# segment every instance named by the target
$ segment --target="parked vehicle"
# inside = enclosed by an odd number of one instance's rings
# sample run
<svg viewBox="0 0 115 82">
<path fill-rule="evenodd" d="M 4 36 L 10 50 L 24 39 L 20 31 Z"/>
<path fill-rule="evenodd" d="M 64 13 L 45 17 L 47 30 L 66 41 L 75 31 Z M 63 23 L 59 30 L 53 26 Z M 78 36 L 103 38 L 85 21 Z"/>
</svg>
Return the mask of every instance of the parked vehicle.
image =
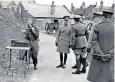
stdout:
<svg viewBox="0 0 115 82">
<path fill-rule="evenodd" d="M 52 23 L 48 23 L 48 21 L 45 25 L 45 29 L 46 33 L 47 34 L 55 32 L 57 32 L 59 27 L 59 23 L 58 22 L 54 23 L 56 22 Z"/>
</svg>

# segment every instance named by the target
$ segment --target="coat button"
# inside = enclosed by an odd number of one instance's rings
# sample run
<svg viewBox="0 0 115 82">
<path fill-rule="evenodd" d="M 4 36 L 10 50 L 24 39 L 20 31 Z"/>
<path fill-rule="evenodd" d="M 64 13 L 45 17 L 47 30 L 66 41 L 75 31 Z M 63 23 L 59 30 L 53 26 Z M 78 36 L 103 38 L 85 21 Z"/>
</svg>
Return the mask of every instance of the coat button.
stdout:
<svg viewBox="0 0 115 82">
<path fill-rule="evenodd" d="M 104 71 L 106 69 L 101 69 Z"/>
</svg>

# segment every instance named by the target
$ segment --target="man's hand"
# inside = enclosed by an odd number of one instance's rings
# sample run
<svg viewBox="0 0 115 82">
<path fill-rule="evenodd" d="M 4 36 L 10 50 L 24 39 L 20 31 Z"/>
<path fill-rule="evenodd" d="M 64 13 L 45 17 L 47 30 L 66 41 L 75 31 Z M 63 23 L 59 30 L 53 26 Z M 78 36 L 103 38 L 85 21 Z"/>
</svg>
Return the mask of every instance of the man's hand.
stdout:
<svg viewBox="0 0 115 82">
<path fill-rule="evenodd" d="M 70 45 L 69 48 L 71 48 L 73 50 L 76 48 L 72 45 Z"/>
<path fill-rule="evenodd" d="M 87 52 L 90 52 L 91 50 L 91 48 L 87 48 Z"/>
<path fill-rule="evenodd" d="M 109 54 L 108 54 L 105 56 L 109 59 L 111 59 L 113 57 Z"/>
<path fill-rule="evenodd" d="M 36 33 L 34 27 L 31 28 L 32 32 Z"/>
<path fill-rule="evenodd" d="M 55 45 L 58 46 L 58 42 L 55 42 Z"/>
<path fill-rule="evenodd" d="M 30 28 L 33 30 L 34 30 L 34 27 Z"/>
<path fill-rule="evenodd" d="M 108 61 L 113 57 L 109 54 L 106 55 L 101 57 L 102 61 L 106 62 L 107 61 Z"/>
</svg>

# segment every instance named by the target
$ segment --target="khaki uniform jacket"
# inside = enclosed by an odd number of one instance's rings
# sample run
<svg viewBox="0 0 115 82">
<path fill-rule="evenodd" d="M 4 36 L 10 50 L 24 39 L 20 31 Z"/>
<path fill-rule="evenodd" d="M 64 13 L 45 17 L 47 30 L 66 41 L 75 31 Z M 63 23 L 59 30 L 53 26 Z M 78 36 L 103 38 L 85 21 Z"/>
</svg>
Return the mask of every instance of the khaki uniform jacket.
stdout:
<svg viewBox="0 0 115 82">
<path fill-rule="evenodd" d="M 85 35 L 87 35 L 88 33 L 88 32 L 85 25 L 81 23 L 77 23 L 79 24 L 76 24 L 72 26 L 72 30 L 70 31 L 72 31 L 71 35 L 71 39 L 70 44 L 74 46 L 76 47 L 74 48 L 81 48 L 86 47 L 87 43 L 87 40 Z M 84 35 L 85 36 L 78 36 L 80 35 Z M 77 36 L 79 37 L 76 37 Z"/>
</svg>

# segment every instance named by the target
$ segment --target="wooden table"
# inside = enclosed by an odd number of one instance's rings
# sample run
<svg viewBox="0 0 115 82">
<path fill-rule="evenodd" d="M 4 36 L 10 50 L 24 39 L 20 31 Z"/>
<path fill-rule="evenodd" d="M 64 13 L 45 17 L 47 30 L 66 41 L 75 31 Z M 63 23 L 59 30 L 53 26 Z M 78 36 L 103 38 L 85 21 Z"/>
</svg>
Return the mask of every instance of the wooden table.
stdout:
<svg viewBox="0 0 115 82">
<path fill-rule="evenodd" d="M 10 61 L 9 59 L 9 71 L 11 69 L 11 65 L 12 55 L 12 50 L 26 50 L 27 52 L 27 54 L 26 59 L 27 57 L 26 64 L 26 69 L 30 68 L 29 67 L 29 53 L 30 47 L 15 47 L 8 46 L 6 47 L 6 51 L 9 50 L 10 50 L 9 57 Z"/>
</svg>

